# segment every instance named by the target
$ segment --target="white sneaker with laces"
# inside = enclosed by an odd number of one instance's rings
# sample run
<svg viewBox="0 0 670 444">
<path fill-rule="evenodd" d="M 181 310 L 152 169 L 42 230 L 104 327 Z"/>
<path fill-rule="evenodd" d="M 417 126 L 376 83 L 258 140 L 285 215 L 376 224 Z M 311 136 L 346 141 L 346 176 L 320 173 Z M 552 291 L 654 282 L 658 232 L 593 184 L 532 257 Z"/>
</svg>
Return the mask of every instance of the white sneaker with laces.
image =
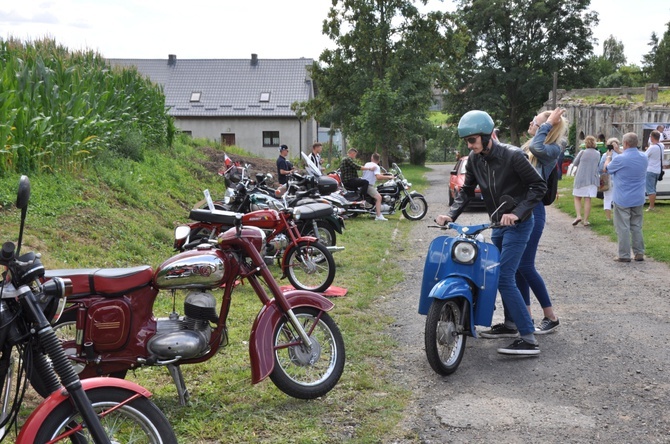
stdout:
<svg viewBox="0 0 670 444">
<path fill-rule="evenodd" d="M 388 221 L 388 219 L 387 219 L 382 215 L 378 216 L 376 216 L 375 219 L 377 221 Z"/>
</svg>

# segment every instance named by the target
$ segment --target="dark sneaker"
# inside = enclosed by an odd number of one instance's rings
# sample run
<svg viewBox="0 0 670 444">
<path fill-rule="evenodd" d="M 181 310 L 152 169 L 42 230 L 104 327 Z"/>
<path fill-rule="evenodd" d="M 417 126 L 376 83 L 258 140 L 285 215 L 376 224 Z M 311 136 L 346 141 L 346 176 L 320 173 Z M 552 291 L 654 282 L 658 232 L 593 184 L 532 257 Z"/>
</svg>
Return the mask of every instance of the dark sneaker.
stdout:
<svg viewBox="0 0 670 444">
<path fill-rule="evenodd" d="M 558 317 L 555 322 L 546 317 L 542 321 L 539 327 L 536 327 L 535 334 L 546 334 L 554 332 L 560 323 Z"/>
<path fill-rule="evenodd" d="M 493 326 L 488 330 L 480 332 L 480 336 L 484 338 L 515 338 L 519 336 L 518 330 L 506 327 L 504 323 L 500 323 Z"/>
<path fill-rule="evenodd" d="M 644 261 L 644 254 L 638 253 L 639 254 L 635 254 L 634 260 L 637 261 Z"/>
<path fill-rule="evenodd" d="M 540 354 L 539 345 L 531 343 L 522 339 L 516 339 L 513 343 L 506 347 L 497 349 L 497 352 L 501 354 L 516 355 L 536 355 Z"/>
</svg>

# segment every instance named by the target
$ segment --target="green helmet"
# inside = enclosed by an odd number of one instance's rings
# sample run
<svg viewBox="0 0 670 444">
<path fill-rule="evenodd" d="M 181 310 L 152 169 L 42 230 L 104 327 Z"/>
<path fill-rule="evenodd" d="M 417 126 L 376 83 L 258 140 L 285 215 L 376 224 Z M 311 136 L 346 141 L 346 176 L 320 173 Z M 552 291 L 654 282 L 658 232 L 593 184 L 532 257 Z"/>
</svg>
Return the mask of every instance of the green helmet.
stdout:
<svg viewBox="0 0 670 444">
<path fill-rule="evenodd" d="M 460 138 L 463 138 L 474 135 L 490 135 L 494 129 L 494 122 L 488 113 L 478 110 L 473 110 L 464 114 L 461 118 L 458 125 L 458 133 Z"/>
</svg>

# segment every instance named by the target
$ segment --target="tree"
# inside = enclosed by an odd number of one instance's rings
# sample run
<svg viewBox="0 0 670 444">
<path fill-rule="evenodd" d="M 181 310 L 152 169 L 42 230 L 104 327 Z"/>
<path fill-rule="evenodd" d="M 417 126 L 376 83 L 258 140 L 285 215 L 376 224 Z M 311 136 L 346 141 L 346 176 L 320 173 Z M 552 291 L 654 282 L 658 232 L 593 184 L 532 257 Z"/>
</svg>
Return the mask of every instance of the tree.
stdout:
<svg viewBox="0 0 670 444">
<path fill-rule="evenodd" d="M 413 143 L 424 129 L 432 96 L 432 89 L 438 76 L 442 74 L 440 63 L 454 58 L 462 44 L 449 14 L 439 12 L 421 13 L 411 0 L 333 0 L 333 5 L 323 27 L 324 33 L 336 43 L 336 49 L 324 51 L 311 69 L 319 94 L 306 108 L 313 110 L 319 120 L 332 121 L 366 153 L 380 151 L 384 165 L 388 165 L 390 157 L 398 154 L 397 145 L 416 148 L 417 144 Z M 427 0 L 419 0 L 425 5 Z"/>
<path fill-rule="evenodd" d="M 559 2 L 546 2 L 542 0 L 459 0 L 457 14 L 473 37 L 467 49 L 467 55 L 459 65 L 454 83 L 447 86 L 451 93 L 447 108 L 458 117 L 469 109 L 482 109 L 487 111 L 505 128 L 509 128 L 511 142 L 518 145 L 521 131 L 547 98 L 552 88 L 554 71 L 558 73 L 559 81 L 563 88 L 571 87 L 578 79 L 593 51 L 591 29 L 598 22 L 597 13 L 587 10 L 590 0 L 567 0 Z"/>
<path fill-rule="evenodd" d="M 667 29 L 661 39 L 659 40 L 654 32 L 652 35 L 650 45 L 652 49 L 649 54 L 644 56 L 644 64 L 649 76 L 649 81 L 663 85 L 670 85 L 670 22 L 667 22 Z"/>
<path fill-rule="evenodd" d="M 626 63 L 626 58 L 624 52 L 624 46 L 622 42 L 617 40 L 613 35 L 610 35 L 608 39 L 603 42 L 603 58 L 607 60 L 611 63 L 615 70 L 617 70 Z"/>
</svg>

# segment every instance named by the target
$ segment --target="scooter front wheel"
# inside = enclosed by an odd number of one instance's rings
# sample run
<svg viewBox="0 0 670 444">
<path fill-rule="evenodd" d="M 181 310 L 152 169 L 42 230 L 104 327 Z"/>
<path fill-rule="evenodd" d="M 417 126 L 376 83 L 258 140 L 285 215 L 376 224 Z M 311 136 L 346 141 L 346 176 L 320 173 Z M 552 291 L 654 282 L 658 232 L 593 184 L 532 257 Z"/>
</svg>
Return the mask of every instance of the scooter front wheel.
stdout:
<svg viewBox="0 0 670 444">
<path fill-rule="evenodd" d="M 448 375 L 456 371 L 464 354 L 467 337 L 463 334 L 459 324 L 461 319 L 461 309 L 455 300 L 442 300 L 434 299 L 427 315 L 425 327 L 425 348 L 428 361 L 435 372 L 442 375 Z"/>
<path fill-rule="evenodd" d="M 290 396 L 301 399 L 314 399 L 327 393 L 336 385 L 342 375 L 345 363 L 344 343 L 341 332 L 332 318 L 326 313 L 310 307 L 299 307 L 293 310 L 296 317 L 309 336 L 311 343 L 309 348 L 305 347 L 303 342 L 293 325 L 285 315 L 275 329 L 273 339 L 275 366 L 270 378 L 279 389 Z"/>
</svg>

